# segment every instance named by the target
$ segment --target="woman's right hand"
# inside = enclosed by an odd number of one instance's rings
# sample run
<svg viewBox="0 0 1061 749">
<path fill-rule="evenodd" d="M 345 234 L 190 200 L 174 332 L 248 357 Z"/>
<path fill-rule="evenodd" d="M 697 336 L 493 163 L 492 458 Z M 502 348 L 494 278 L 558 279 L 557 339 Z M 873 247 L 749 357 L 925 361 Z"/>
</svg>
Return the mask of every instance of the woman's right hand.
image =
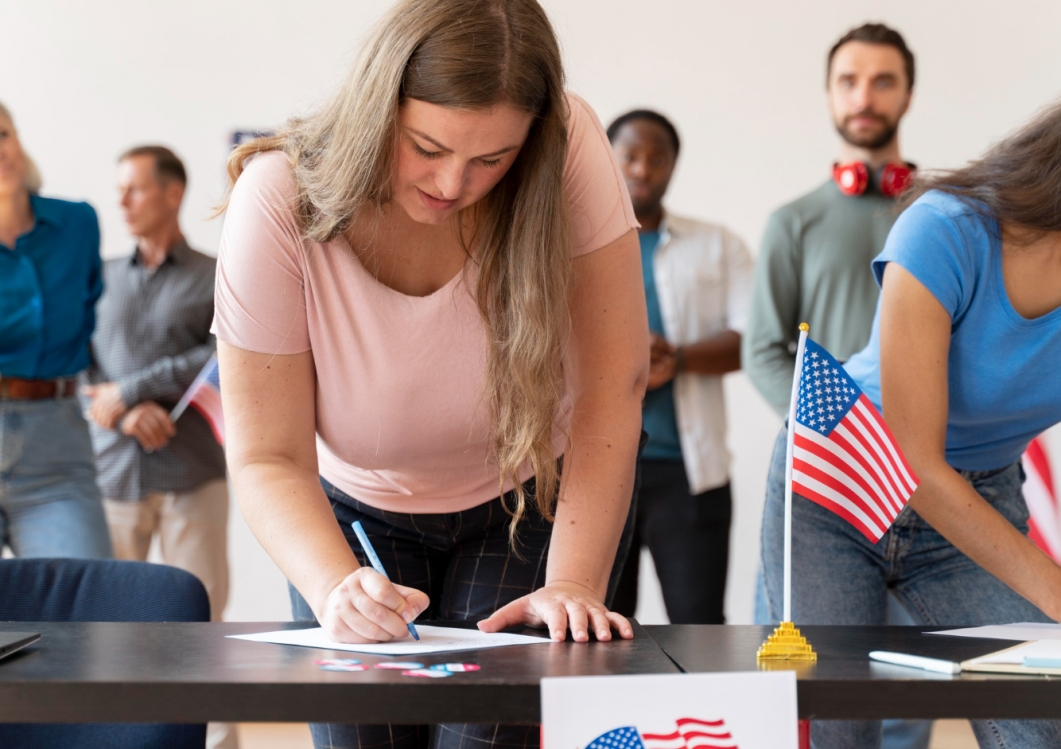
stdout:
<svg viewBox="0 0 1061 749">
<path fill-rule="evenodd" d="M 330 592 L 317 618 L 330 639 L 336 642 L 351 643 L 384 642 L 409 636 L 407 625 L 429 606 L 429 597 L 419 590 L 391 583 L 387 578 L 368 567 L 360 567 L 344 579 Z"/>
<path fill-rule="evenodd" d="M 393 584 L 370 568 L 361 568 L 335 516 L 320 483 L 315 439 L 317 378 L 312 351 L 289 355 L 262 354 L 245 350 L 221 341 L 217 344 L 226 414 L 226 456 L 240 507 L 252 531 L 292 584 L 303 594 L 328 636 L 338 642 L 362 643 L 394 640 L 408 635 L 406 624 L 428 608 L 429 600 L 425 593 Z"/>
</svg>

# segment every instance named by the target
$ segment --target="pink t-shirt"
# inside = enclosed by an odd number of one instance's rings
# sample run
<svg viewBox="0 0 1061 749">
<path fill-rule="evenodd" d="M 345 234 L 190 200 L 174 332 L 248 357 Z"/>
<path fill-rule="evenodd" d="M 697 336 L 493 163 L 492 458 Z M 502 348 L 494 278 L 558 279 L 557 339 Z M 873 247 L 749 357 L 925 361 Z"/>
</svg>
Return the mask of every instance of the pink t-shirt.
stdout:
<svg viewBox="0 0 1061 749">
<path fill-rule="evenodd" d="M 303 239 L 292 209 L 295 184 L 287 157 L 278 151 L 255 156 L 235 185 L 225 221 L 218 260 L 214 329 L 218 339 L 241 349 L 268 354 L 290 355 L 312 350 L 317 376 L 316 413 L 319 474 L 355 499 L 382 510 L 412 513 L 459 512 L 499 496 L 499 472 L 489 457 L 490 417 L 484 392 L 487 338 L 473 295 L 476 277 L 473 263 L 438 291 L 426 297 L 407 296 L 380 283 L 365 269 L 342 236 L 323 244 Z M 637 226 L 625 184 L 598 119 L 583 99 L 570 94 L 569 149 L 564 174 L 565 190 L 572 207 L 574 256 L 600 249 Z M 571 405 L 565 397 L 555 442 L 557 456 L 562 454 Z M 533 475 L 528 466 L 520 481 Z"/>
</svg>

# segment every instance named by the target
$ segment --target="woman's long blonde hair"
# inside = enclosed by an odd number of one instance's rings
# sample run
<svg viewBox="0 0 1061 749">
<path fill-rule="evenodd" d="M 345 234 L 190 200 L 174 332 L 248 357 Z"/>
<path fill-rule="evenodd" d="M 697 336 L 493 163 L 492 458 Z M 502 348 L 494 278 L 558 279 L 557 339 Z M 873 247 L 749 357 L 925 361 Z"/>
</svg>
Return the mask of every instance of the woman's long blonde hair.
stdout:
<svg viewBox="0 0 1061 749">
<path fill-rule="evenodd" d="M 22 154 L 25 165 L 25 174 L 23 180 L 23 186 L 26 191 L 31 194 L 38 194 L 42 187 L 42 179 L 36 163 L 22 147 Z M 6 119 L 17 134 L 17 129 L 14 124 L 14 119 L 10 112 L 4 104 L 0 101 L 0 118 Z"/>
<path fill-rule="evenodd" d="M 536 0 L 401 0 L 375 28 L 343 87 L 317 114 L 291 121 L 274 137 L 255 140 L 236 149 L 228 162 L 231 182 L 238 178 L 248 157 L 263 151 L 282 150 L 290 158 L 297 184 L 297 213 L 307 239 L 326 243 L 344 231 L 360 210 L 388 202 L 400 102 L 408 97 L 440 106 L 481 109 L 504 103 L 535 115 L 530 133 L 511 169 L 487 196 L 470 209 L 475 231 L 466 248 L 478 267 L 477 304 L 489 337 L 486 393 L 492 416 L 492 451 L 502 485 L 510 481 L 515 487 L 512 534 L 526 509 L 527 498 L 519 482 L 520 469 L 529 461 L 536 477 L 535 501 L 540 512 L 551 520 L 560 478 L 552 440 L 564 387 L 562 355 L 569 324 L 570 246 L 567 207 L 563 192 L 563 173 L 567 148 L 567 109 L 559 45 L 548 19 Z"/>
</svg>

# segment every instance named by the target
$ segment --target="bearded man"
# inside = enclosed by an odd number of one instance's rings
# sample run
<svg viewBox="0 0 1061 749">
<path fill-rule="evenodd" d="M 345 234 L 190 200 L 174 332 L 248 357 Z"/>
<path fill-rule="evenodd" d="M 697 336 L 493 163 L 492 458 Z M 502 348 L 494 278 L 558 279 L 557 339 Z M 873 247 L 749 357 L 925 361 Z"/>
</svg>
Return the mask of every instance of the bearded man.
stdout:
<svg viewBox="0 0 1061 749">
<path fill-rule="evenodd" d="M 914 167 L 900 159 L 899 123 L 910 107 L 914 81 L 914 58 L 899 32 L 881 24 L 865 24 L 846 33 L 830 50 L 827 59 L 827 91 L 829 108 L 840 139 L 839 161 L 834 164 L 832 176 L 817 189 L 776 210 L 769 219 L 760 250 L 748 324 L 742 339 L 742 365 L 754 385 L 781 417 L 788 415 L 799 323 L 808 322 L 813 338 L 842 362 L 867 345 L 879 291 L 869 263 L 882 249 L 895 218 L 895 198 L 907 188 Z"/>
<path fill-rule="evenodd" d="M 753 384 L 783 419 L 789 412 L 799 322 L 808 322 L 813 338 L 842 362 L 863 348 L 868 340 L 880 290 L 871 271 L 871 262 L 881 251 L 896 216 L 895 201 L 911 183 L 914 167 L 900 157 L 899 123 L 910 107 L 915 77 L 914 56 L 898 32 L 882 24 L 865 24 L 848 32 L 835 43 L 827 55 L 827 101 L 840 141 L 839 161 L 834 163 L 831 177 L 817 189 L 776 210 L 769 219 L 760 249 L 749 317 L 742 340 L 742 364 Z M 882 749 L 925 749 L 929 742 L 931 721 L 884 721 Z M 895 597 L 888 596 L 888 624 L 914 624 L 914 620 Z M 762 625 L 771 623 L 760 575 L 754 618 Z"/>
</svg>

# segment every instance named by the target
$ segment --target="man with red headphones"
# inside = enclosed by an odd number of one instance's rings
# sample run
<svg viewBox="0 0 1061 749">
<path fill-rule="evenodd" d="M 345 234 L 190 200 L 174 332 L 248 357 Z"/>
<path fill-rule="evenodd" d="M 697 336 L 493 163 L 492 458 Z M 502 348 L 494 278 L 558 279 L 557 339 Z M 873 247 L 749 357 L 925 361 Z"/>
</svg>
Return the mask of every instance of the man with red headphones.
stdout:
<svg viewBox="0 0 1061 749">
<path fill-rule="evenodd" d="M 869 337 L 880 290 L 870 269 L 896 219 L 895 200 L 912 182 L 914 167 L 900 156 L 898 125 L 910 106 L 915 76 L 914 57 L 899 33 L 882 24 L 865 24 L 848 32 L 830 49 L 827 59 L 827 94 L 830 113 L 840 138 L 839 158 L 826 181 L 813 191 L 776 210 L 769 219 L 760 250 L 750 312 L 742 342 L 742 365 L 755 386 L 782 418 L 788 415 L 799 323 L 807 322 L 814 338 L 842 362 L 865 347 Z M 885 721 L 883 749 L 922 749 L 928 745 L 930 721 Z M 775 624 L 779 612 L 768 612 L 761 584 L 756 606 L 756 623 Z M 913 620 L 895 599 L 889 602 L 889 624 L 913 624 Z M 825 735 L 814 739 L 829 744 Z"/>
<path fill-rule="evenodd" d="M 759 255 L 750 316 L 742 344 L 742 364 L 757 389 L 783 418 L 788 412 L 799 323 L 808 322 L 815 339 L 842 362 L 862 349 L 868 340 L 879 291 L 869 263 L 881 250 L 895 218 L 894 201 L 910 185 L 914 167 L 900 157 L 898 127 L 910 104 L 914 80 L 914 58 L 899 33 L 881 24 L 866 24 L 848 32 L 831 48 L 827 60 L 827 88 L 829 108 L 840 139 L 840 155 L 824 185 L 773 212 L 768 222 Z"/>
</svg>

